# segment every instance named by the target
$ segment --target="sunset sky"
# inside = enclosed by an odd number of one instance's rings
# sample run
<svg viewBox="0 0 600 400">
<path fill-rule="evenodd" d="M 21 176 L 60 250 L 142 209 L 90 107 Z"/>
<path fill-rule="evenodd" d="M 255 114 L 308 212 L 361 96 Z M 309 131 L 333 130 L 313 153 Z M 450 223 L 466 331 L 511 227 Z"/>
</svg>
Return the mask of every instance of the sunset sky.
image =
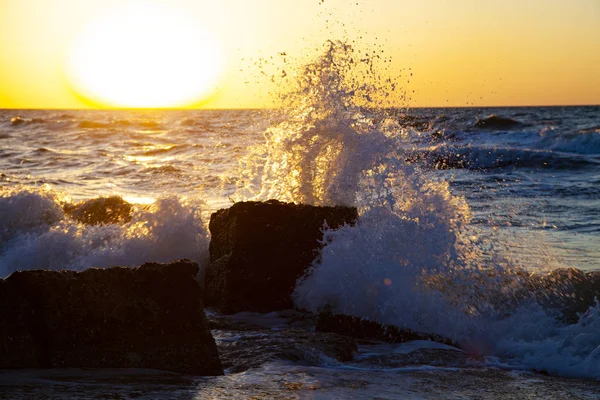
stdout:
<svg viewBox="0 0 600 400">
<path fill-rule="evenodd" d="M 362 37 L 364 45 L 379 43 L 393 60 L 391 71 L 412 71 L 413 76 L 404 88 L 411 93 L 410 106 L 558 105 L 577 104 L 600 104 L 600 0 L 353 0 L 254 0 L 170 0 L 166 1 L 120 0 L 0 0 L 0 108 L 67 108 L 145 106 L 173 107 L 244 108 L 269 106 L 267 83 L 256 82 L 255 61 L 282 52 L 301 59 L 327 39 Z"/>
</svg>

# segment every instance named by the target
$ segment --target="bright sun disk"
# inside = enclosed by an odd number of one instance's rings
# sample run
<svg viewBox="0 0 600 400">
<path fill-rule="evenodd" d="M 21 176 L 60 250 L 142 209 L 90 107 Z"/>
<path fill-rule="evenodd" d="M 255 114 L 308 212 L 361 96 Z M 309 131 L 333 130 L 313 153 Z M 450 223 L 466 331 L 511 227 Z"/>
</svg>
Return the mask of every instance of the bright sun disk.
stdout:
<svg viewBox="0 0 600 400">
<path fill-rule="evenodd" d="M 143 3 L 128 3 L 127 5 L 115 8 L 91 22 L 75 41 L 67 63 L 67 76 L 74 89 L 82 96 L 97 103 L 112 107 L 153 108 L 182 107 L 197 103 L 210 96 L 216 87 L 223 63 L 220 45 L 211 35 L 180 10 L 163 5 Z"/>
</svg>

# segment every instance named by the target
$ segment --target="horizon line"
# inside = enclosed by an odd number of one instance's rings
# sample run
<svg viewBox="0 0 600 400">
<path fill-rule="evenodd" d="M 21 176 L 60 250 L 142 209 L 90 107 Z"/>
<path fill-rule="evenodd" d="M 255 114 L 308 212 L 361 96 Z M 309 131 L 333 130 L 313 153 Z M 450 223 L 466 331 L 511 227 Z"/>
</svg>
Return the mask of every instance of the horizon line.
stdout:
<svg viewBox="0 0 600 400">
<path fill-rule="evenodd" d="M 240 111 L 263 110 L 274 110 L 278 107 L 233 107 L 213 108 L 209 107 L 203 108 L 168 108 L 170 107 L 161 108 L 89 108 L 80 107 L 74 108 L 63 108 L 59 107 L 55 108 L 31 107 L 26 108 L 16 107 L 0 107 L 0 111 L 16 110 L 27 111 Z M 531 105 L 490 105 L 474 106 L 470 105 L 454 106 L 407 106 L 385 107 L 375 107 L 373 108 L 390 109 L 396 108 L 400 109 L 404 108 L 409 109 L 426 109 L 431 108 L 440 109 L 463 108 L 529 108 L 552 107 L 558 108 L 563 107 L 599 107 L 600 103 L 595 104 L 553 104 Z"/>
</svg>

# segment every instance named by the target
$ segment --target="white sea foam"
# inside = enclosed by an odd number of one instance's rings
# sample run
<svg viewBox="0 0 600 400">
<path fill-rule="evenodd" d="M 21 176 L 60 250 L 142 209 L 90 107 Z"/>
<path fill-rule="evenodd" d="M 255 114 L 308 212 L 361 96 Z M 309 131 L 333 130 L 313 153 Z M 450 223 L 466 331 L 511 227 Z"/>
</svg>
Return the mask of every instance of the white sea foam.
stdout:
<svg viewBox="0 0 600 400">
<path fill-rule="evenodd" d="M 0 250 L 0 276 L 4 277 L 16 270 L 37 269 L 57 270 L 62 269 L 82 270 L 90 267 L 127 266 L 136 266 L 148 261 L 165 262 L 181 258 L 189 258 L 204 266 L 208 257 L 208 232 L 201 217 L 202 203 L 183 200 L 173 196 L 160 198 L 147 207 L 134 207 L 131 221 L 122 225 L 115 224 L 92 226 L 81 224 L 64 215 L 59 194 L 50 190 L 23 189 L 4 193 L 0 200 L 0 213 L 3 217 L 0 228 L 5 243 Z"/>
<path fill-rule="evenodd" d="M 552 374 L 573 377 L 583 377 L 600 379 L 600 303 L 597 303 L 580 316 L 579 320 L 576 324 L 564 325 L 549 317 L 542 311 L 517 313 L 506 320 L 498 323 L 498 330 L 503 332 L 503 336 L 497 335 L 494 352 L 500 356 L 532 369 L 547 371 Z"/>
<path fill-rule="evenodd" d="M 470 211 L 465 199 L 452 194 L 446 182 L 434 180 L 416 164 L 408 165 L 405 160 L 413 136 L 420 132 L 401 127 L 401 118 L 377 107 L 382 104 L 374 99 L 376 93 L 391 93 L 391 80 L 381 85 L 376 72 L 365 73 L 355 51 L 344 43 L 330 42 L 320 58 L 305 65 L 297 74 L 298 80 L 283 96 L 283 117 L 265 132 L 265 143 L 242 162 L 243 186 L 238 193 L 240 197 L 264 200 L 269 198 L 320 205 L 351 205 L 359 207 L 360 218 L 355 226 L 346 226 L 336 231 L 325 230 L 322 257 L 297 284 L 294 296 L 297 306 L 316 312 L 327 306 L 333 311 L 450 337 L 470 351 L 486 355 L 497 355 L 525 367 L 570 376 L 600 378 L 598 321 L 597 310 L 592 308 L 576 325 L 567 326 L 550 316 L 527 294 L 517 267 L 493 252 L 494 244 L 488 241 L 484 258 L 479 235 L 469 223 Z"/>
</svg>

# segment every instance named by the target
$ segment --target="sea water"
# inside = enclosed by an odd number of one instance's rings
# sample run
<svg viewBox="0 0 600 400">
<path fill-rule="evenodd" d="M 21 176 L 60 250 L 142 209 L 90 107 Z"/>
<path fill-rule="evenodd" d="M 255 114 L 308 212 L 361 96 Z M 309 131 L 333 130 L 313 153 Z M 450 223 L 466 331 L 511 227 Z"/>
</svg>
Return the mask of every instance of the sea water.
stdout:
<svg viewBox="0 0 600 400">
<path fill-rule="evenodd" d="M 571 325 L 548 313 L 532 299 L 517 297 L 522 274 L 544 274 L 556 268 L 575 267 L 585 271 L 600 270 L 600 107 L 416 108 L 388 106 L 387 97 L 396 95 L 396 81 L 377 79 L 370 63 L 359 64 L 354 49 L 342 42 L 328 42 L 319 57 L 304 64 L 281 96 L 281 108 L 274 110 L 103 111 L 99 110 L 0 110 L 0 277 L 25 269 L 81 269 L 190 258 L 205 266 L 208 260 L 209 214 L 236 201 L 277 199 L 319 205 L 353 205 L 360 210 L 357 226 L 326 232 L 322 259 L 297 285 L 293 300 L 300 307 L 317 312 L 326 305 L 336 311 L 448 337 L 480 358 L 463 363 L 430 360 L 409 367 L 396 359 L 413 348 L 397 346 L 361 347 L 355 362 L 341 364 L 325 359 L 311 365 L 283 360 L 220 378 L 181 378 L 149 371 L 88 373 L 80 371 L 2 373 L 1 385 L 11 397 L 43 393 L 45 387 L 73 389 L 73 399 L 82 397 L 81 386 L 92 385 L 91 398 L 115 390 L 127 399 L 128 392 L 150 398 L 214 398 L 243 396 L 321 398 L 462 398 L 480 387 L 483 398 L 512 397 L 522 389 L 541 398 L 569 396 L 592 398 L 600 392 L 600 306 L 592 307 Z M 64 215 L 64 204 L 115 194 L 134 204 L 132 220 L 122 225 L 87 226 Z M 122 389 L 114 389 L 115 376 L 124 381 Z M 550 378 L 532 373 L 543 370 Z"/>
</svg>

